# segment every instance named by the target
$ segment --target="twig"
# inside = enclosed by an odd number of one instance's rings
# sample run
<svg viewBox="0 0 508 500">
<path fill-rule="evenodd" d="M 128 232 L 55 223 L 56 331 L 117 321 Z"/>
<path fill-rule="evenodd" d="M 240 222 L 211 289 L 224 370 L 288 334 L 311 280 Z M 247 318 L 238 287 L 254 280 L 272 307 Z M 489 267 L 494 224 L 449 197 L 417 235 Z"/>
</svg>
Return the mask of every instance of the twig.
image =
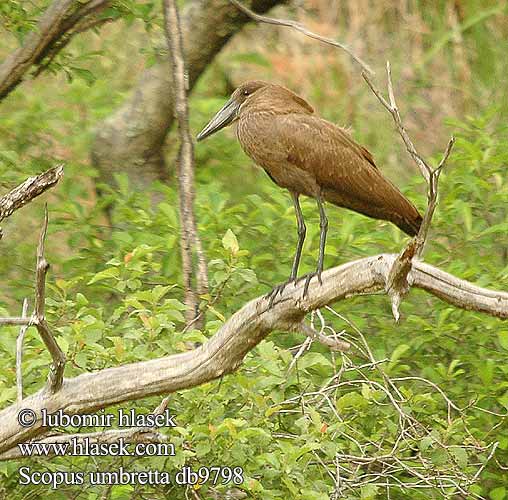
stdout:
<svg viewBox="0 0 508 500">
<path fill-rule="evenodd" d="M 28 324 L 21 326 L 16 343 L 16 369 L 17 391 L 17 399 L 19 403 L 23 398 L 22 368 L 23 347 L 23 343 L 26 332 L 28 328 Z M 23 302 L 22 313 L 22 318 L 26 318 L 28 311 L 28 300 L 25 298 Z"/>
<path fill-rule="evenodd" d="M 362 71 L 362 76 L 379 101 L 390 113 L 407 150 L 419 169 L 427 184 L 427 206 L 417 235 L 401 252 L 396 260 L 387 280 L 386 290 L 391 300 L 393 316 L 398 323 L 400 316 L 399 307 L 403 298 L 408 292 L 410 288 L 408 277 L 411 270 L 414 257 L 421 257 L 424 249 L 432 219 L 437 203 L 439 176 L 449 157 L 455 141 L 454 136 L 450 139 L 442 158 L 437 168 L 433 169 L 425 159 L 418 153 L 403 124 L 394 94 L 390 64 L 388 60 L 386 66 L 387 78 L 388 102 L 370 79 L 366 73 Z"/>
<path fill-rule="evenodd" d="M 387 73 L 387 83 L 390 102 L 387 102 L 379 90 L 375 86 L 365 72 L 362 72 L 362 76 L 372 91 L 384 107 L 389 111 L 406 146 L 407 150 L 419 168 L 422 175 L 428 183 L 430 176 L 431 168 L 419 154 L 416 149 L 403 125 L 399 111 L 395 101 L 391 76 L 391 69 L 388 61 L 386 67 Z"/>
<path fill-rule="evenodd" d="M 15 317 L 2 317 L 4 318 L 0 318 L 0 326 L 17 326 L 30 325 L 33 323 L 32 322 L 31 318 Z"/>
<path fill-rule="evenodd" d="M 304 333 L 310 339 L 318 341 L 332 350 L 339 351 L 348 351 L 351 346 L 349 343 L 342 340 L 329 337 L 318 331 L 303 322 L 295 327 L 295 331 L 300 331 Z"/>
<path fill-rule="evenodd" d="M 63 380 L 63 375 L 66 359 L 64 354 L 58 345 L 45 319 L 45 285 L 46 275 L 49 265 L 44 256 L 44 249 L 48 223 L 48 212 L 46 205 L 43 227 L 41 232 L 37 249 L 36 276 L 35 301 L 34 313 L 32 317 L 32 322 L 36 327 L 52 358 L 52 362 L 48 378 L 48 389 L 50 393 L 55 393 L 61 388 Z"/>
<path fill-rule="evenodd" d="M 499 442 L 494 442 L 488 456 L 487 457 L 485 461 L 475 474 L 472 479 L 472 482 L 475 482 L 479 477 L 493 456 L 499 444 Z"/>
<path fill-rule="evenodd" d="M 313 339 L 312 337 L 308 336 L 305 340 L 300 346 L 298 350 L 294 356 L 287 370 L 288 374 L 291 371 L 298 361 L 298 360 L 306 351 L 310 349 L 311 345 L 312 345 Z"/>
<path fill-rule="evenodd" d="M 169 51 L 171 58 L 175 91 L 174 96 L 174 108 L 180 136 L 180 145 L 178 163 L 179 197 L 180 201 L 181 249 L 184 286 L 184 300 L 187 307 L 186 314 L 186 319 L 188 323 L 194 320 L 199 314 L 199 295 L 205 293 L 208 287 L 206 263 L 197 231 L 193 206 L 194 200 L 194 155 L 192 139 L 190 133 L 188 119 L 188 100 L 187 96 L 188 82 L 183 54 L 182 37 L 178 11 L 174 0 L 164 0 L 163 3 L 165 32 Z M 195 250 L 198 256 L 198 263 L 196 275 L 197 286 L 195 289 L 192 282 L 194 274 L 193 255 Z M 200 319 L 195 322 L 200 324 Z"/>
<path fill-rule="evenodd" d="M 440 174 L 450 155 L 456 139 L 452 136 L 449 141 L 438 167 L 430 171 L 430 177 L 428 183 L 428 191 L 427 195 L 428 201 L 427 207 L 417 236 L 418 246 L 416 257 L 421 257 L 424 249 L 432 219 L 437 204 L 438 190 L 438 183 Z"/>
<path fill-rule="evenodd" d="M 295 21 L 277 19 L 257 14 L 246 7 L 243 4 L 236 0 L 228 0 L 234 5 L 253 20 L 257 22 L 281 26 L 289 27 L 309 37 L 340 49 L 344 51 L 357 63 L 361 66 L 363 71 L 372 75 L 375 73 L 366 62 L 365 62 L 350 49 L 347 45 L 317 34 L 309 30 Z"/>
</svg>

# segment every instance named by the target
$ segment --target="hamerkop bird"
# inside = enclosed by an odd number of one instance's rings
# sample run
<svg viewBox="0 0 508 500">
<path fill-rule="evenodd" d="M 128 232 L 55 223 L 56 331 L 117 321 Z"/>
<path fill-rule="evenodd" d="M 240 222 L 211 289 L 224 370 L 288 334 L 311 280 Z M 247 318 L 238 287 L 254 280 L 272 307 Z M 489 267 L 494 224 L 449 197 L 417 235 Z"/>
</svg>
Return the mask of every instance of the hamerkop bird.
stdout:
<svg viewBox="0 0 508 500">
<path fill-rule="evenodd" d="M 198 142 L 230 124 L 234 123 L 237 137 L 245 153 L 264 169 L 269 176 L 278 186 L 288 189 L 293 199 L 298 227 L 298 241 L 290 278 L 287 282 L 275 288 L 270 294 L 272 304 L 274 296 L 282 292 L 287 283 L 296 281 L 298 268 L 306 232 L 306 228 L 299 202 L 299 195 L 312 196 L 317 202 L 320 215 L 320 242 L 317 272 L 307 275 L 304 291 L 305 296 L 311 278 L 316 275 L 321 284 L 328 221 L 324 210 L 324 201 L 358 212 L 373 218 L 390 221 L 412 237 L 418 232 L 422 219 L 417 209 L 378 169 L 370 152 L 354 141 L 347 131 L 315 115 L 312 107 L 302 98 L 282 86 L 261 81 L 251 81 L 243 84 L 234 91 L 231 97 L 197 136 Z"/>
</svg>

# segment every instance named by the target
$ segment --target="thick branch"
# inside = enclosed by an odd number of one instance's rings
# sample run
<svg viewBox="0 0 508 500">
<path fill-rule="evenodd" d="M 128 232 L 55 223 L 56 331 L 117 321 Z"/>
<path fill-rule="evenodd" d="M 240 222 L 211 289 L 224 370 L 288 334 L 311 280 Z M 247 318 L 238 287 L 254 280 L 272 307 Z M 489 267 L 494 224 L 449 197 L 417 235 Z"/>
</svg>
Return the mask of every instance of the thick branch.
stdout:
<svg viewBox="0 0 508 500">
<path fill-rule="evenodd" d="M 121 440 L 131 443 L 158 443 L 167 441 L 167 436 L 158 432 L 156 427 L 134 427 L 127 429 L 118 429 L 106 430 L 98 432 L 71 434 L 66 433 L 46 434 L 36 442 L 41 443 L 70 443 L 74 441 L 79 444 L 92 443 L 105 443 L 107 444 L 119 442 Z M 4 461 L 28 457 L 27 455 L 23 455 L 18 447 L 14 447 L 0 454 L 0 461 Z M 153 415 L 161 415 L 166 409 L 168 404 L 169 398 L 165 397 L 153 412 Z M 45 454 L 44 459 L 52 456 Z"/>
<path fill-rule="evenodd" d="M 205 383 L 237 369 L 247 353 L 273 330 L 291 330 L 300 323 L 307 312 L 355 295 L 384 290 L 396 256 L 392 254 L 382 254 L 348 263 L 323 272 L 323 286 L 314 281 L 310 284 L 308 297 L 302 299 L 303 281 L 295 287 L 287 287 L 278 302 L 269 310 L 267 300 L 263 297 L 253 300 L 232 316 L 212 338 L 195 350 L 158 359 L 111 368 L 92 373 L 87 373 L 71 379 L 65 379 L 60 391 L 52 394 L 43 390 L 3 410 L 0 414 L 0 453 L 47 431 L 41 428 L 40 418 L 31 428 L 21 428 L 17 421 L 19 410 L 30 407 L 39 417 L 42 407 L 51 413 L 62 409 L 69 414 L 92 412 L 125 401 L 134 400 L 153 395 L 173 392 Z M 413 286 L 423 289 L 451 304 L 463 309 L 483 312 L 499 318 L 508 319 L 508 293 L 485 289 L 455 277 L 430 265 L 418 261 L 413 263 L 410 278 Z"/>
<path fill-rule="evenodd" d="M 48 189 L 54 186 L 60 180 L 63 175 L 63 166 L 61 165 L 50 169 L 34 177 L 29 178 L 4 196 L 0 197 L 0 222 L 11 215 L 15 211 L 28 203 Z"/>
<path fill-rule="evenodd" d="M 40 64 L 47 55 L 54 57 L 59 50 L 64 47 L 69 39 L 73 36 L 75 27 L 85 16 L 93 16 L 101 12 L 110 4 L 110 0 L 91 0 L 78 2 L 74 0 L 54 0 L 42 16 L 36 27 L 25 39 L 23 45 L 4 60 L 0 67 L 0 100 L 6 97 L 23 79 L 32 66 Z"/>
</svg>

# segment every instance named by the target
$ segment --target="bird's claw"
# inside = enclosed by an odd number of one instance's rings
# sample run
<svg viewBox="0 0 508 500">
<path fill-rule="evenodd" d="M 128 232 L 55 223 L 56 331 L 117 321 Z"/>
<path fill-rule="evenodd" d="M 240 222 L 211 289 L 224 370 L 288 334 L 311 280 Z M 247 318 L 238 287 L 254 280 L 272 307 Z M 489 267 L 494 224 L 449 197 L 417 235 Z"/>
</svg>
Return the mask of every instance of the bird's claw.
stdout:
<svg viewBox="0 0 508 500">
<path fill-rule="evenodd" d="M 269 308 L 272 308 L 273 304 L 278 295 L 282 295 L 283 292 L 286 287 L 287 286 L 292 282 L 296 285 L 296 280 L 292 278 L 291 278 L 286 281 L 274 287 L 265 297 L 269 302 Z"/>
<path fill-rule="evenodd" d="M 301 278 L 301 279 L 305 278 L 305 283 L 302 298 L 305 298 L 308 294 L 308 290 L 310 282 L 313 277 L 317 276 L 319 284 L 322 285 L 321 271 L 319 270 L 320 271 L 313 272 L 306 275 Z"/>
<path fill-rule="evenodd" d="M 273 307 L 275 300 L 279 295 L 282 296 L 282 294 L 285 289 L 289 284 L 293 283 L 295 288 L 301 280 L 305 279 L 304 288 L 302 298 L 305 298 L 308 294 L 308 290 L 310 282 L 312 278 L 317 276 L 319 284 L 321 285 L 323 284 L 321 275 L 323 271 L 319 270 L 318 271 L 310 273 L 301 277 L 297 279 L 291 277 L 286 281 L 274 287 L 265 297 L 269 302 L 269 309 Z"/>
</svg>

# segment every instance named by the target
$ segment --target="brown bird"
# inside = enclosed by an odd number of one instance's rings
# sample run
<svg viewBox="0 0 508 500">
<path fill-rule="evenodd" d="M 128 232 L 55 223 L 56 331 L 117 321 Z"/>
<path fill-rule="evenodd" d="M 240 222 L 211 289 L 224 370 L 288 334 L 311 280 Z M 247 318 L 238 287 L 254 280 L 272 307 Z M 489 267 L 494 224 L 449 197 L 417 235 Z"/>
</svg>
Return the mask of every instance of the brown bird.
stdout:
<svg viewBox="0 0 508 500">
<path fill-rule="evenodd" d="M 296 281 L 299 263 L 306 233 L 306 228 L 299 202 L 299 195 L 312 196 L 317 202 L 320 215 L 320 242 L 317 272 L 307 275 L 304 291 L 305 296 L 311 278 L 316 275 L 321 283 L 328 222 L 324 207 L 324 200 L 374 218 L 390 221 L 410 236 L 416 235 L 423 220 L 417 209 L 378 169 L 370 152 L 355 142 L 347 131 L 315 115 L 312 106 L 290 90 L 278 85 L 261 81 L 250 81 L 237 88 L 226 103 L 197 136 L 198 142 L 230 124 L 234 124 L 237 137 L 245 153 L 264 169 L 269 176 L 278 186 L 288 189 L 291 194 L 295 208 L 298 228 L 298 241 L 290 278 L 287 282 L 274 288 L 271 293 L 271 301 L 289 282 Z"/>
</svg>

